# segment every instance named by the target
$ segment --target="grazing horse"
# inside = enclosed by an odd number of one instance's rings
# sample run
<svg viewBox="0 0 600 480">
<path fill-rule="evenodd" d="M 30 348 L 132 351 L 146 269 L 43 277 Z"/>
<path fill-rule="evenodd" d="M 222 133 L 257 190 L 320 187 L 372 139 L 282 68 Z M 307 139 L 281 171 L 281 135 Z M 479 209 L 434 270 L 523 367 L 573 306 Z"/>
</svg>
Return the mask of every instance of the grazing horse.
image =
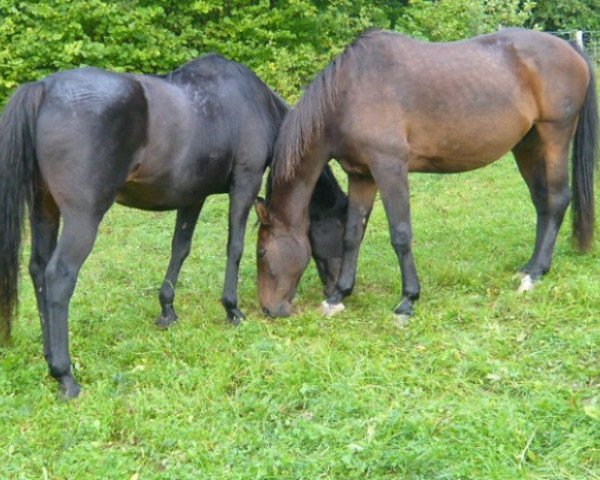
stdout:
<svg viewBox="0 0 600 480">
<path fill-rule="evenodd" d="M 569 145 L 574 137 L 572 175 L 574 234 L 582 251 L 590 248 L 593 240 L 594 210 L 593 180 L 598 125 L 594 71 L 584 53 L 578 47 L 548 34 L 521 29 L 509 29 L 459 42 L 427 43 L 386 31 L 369 31 L 358 38 L 311 83 L 295 109 L 283 122 L 275 149 L 271 203 L 255 205 L 261 223 L 258 242 L 258 289 L 263 310 L 277 317 L 291 313 L 291 302 L 311 254 L 307 233 L 311 193 L 324 164 L 333 156 L 338 160 L 349 179 L 349 203 L 343 243 L 343 260 L 336 286 L 322 306 L 328 315 L 343 309 L 342 301 L 354 288 L 358 252 L 378 188 L 388 217 L 391 241 L 399 262 L 402 276 L 402 298 L 395 312 L 404 321 L 413 314 L 413 306 L 421 291 L 413 257 L 408 178 L 408 172 L 460 173 L 485 166 L 512 150 L 520 172 L 529 188 L 537 214 L 536 240 L 532 257 L 523 270 L 525 274 L 520 289 L 526 290 L 549 269 L 557 235 L 571 197 L 569 186 Z"/>
<path fill-rule="evenodd" d="M 316 184 L 309 207 L 309 216 L 310 220 L 309 235 L 312 256 L 317 268 L 320 279 L 324 286 L 324 292 L 327 297 L 333 293 L 341 268 L 343 252 L 343 238 L 348 206 L 348 198 L 341 188 L 331 168 L 327 164 Z M 267 193 L 266 204 L 270 203 L 272 195 L 272 174 L 269 174 L 267 181 Z"/>
<path fill-rule="evenodd" d="M 0 121 L 0 316 L 0 334 L 9 339 L 12 316 L 16 306 L 19 270 L 19 250 L 25 203 L 29 202 L 32 243 L 30 271 L 35 289 L 44 339 L 44 353 L 52 376 L 58 380 L 66 397 L 76 397 L 81 389 L 72 376 L 68 336 L 68 308 L 80 268 L 91 250 L 102 218 L 114 202 L 141 209 L 158 211 L 177 209 L 177 215 L 170 262 L 159 296 L 162 312 L 157 321 L 160 326 L 170 326 L 177 318 L 174 308 L 175 288 L 181 267 L 190 249 L 194 229 L 205 199 L 211 194 L 228 193 L 230 200 L 226 275 L 222 299 L 229 321 L 237 325 L 242 319 L 237 296 L 238 274 L 248 214 L 261 186 L 264 170 L 270 162 L 278 130 L 289 107 L 248 68 L 214 54 L 197 59 L 166 75 L 143 75 L 121 74 L 90 68 L 62 72 L 23 86 L 14 94 Z M 64 226 L 59 237 L 60 217 Z"/>
</svg>

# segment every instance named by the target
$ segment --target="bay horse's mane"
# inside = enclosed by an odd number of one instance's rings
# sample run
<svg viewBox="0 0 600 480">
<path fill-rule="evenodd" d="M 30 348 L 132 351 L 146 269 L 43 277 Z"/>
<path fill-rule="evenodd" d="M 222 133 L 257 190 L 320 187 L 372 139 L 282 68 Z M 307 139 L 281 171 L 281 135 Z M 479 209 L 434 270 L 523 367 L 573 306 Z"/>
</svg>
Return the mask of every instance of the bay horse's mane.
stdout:
<svg viewBox="0 0 600 480">
<path fill-rule="evenodd" d="M 273 178 L 275 182 L 292 178 L 309 144 L 314 138 L 315 134 L 323 128 L 325 115 L 335 107 L 339 87 L 338 82 L 340 70 L 353 59 L 358 51 L 364 49 L 370 40 L 394 33 L 382 30 L 370 29 L 359 36 L 311 82 L 300 100 L 283 122 L 275 148 L 275 154 L 273 162 Z"/>
</svg>

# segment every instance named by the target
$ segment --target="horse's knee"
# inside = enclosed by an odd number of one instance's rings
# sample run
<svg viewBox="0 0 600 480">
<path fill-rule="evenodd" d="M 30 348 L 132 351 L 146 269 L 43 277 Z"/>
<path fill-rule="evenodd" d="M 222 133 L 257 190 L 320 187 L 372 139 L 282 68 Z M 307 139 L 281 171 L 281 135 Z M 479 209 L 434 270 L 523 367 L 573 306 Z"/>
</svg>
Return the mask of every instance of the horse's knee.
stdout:
<svg viewBox="0 0 600 480">
<path fill-rule="evenodd" d="M 355 224 L 347 225 L 343 241 L 345 251 L 346 250 L 355 247 L 360 241 L 360 231 L 359 226 Z"/>
<path fill-rule="evenodd" d="M 402 254 L 409 253 L 411 249 L 412 235 L 411 229 L 409 223 L 401 223 L 401 224 L 391 229 L 391 241 L 392 245 L 397 253 Z"/>
<path fill-rule="evenodd" d="M 47 266 L 43 275 L 44 281 L 46 288 L 49 305 L 51 307 L 62 307 L 66 301 L 67 303 L 74 290 L 77 276 L 77 271 L 63 262 L 52 262 Z"/>
<path fill-rule="evenodd" d="M 43 281 L 44 273 L 44 267 L 38 258 L 32 253 L 31 259 L 29 263 L 29 273 L 32 280 L 36 285 L 36 287 Z"/>
</svg>

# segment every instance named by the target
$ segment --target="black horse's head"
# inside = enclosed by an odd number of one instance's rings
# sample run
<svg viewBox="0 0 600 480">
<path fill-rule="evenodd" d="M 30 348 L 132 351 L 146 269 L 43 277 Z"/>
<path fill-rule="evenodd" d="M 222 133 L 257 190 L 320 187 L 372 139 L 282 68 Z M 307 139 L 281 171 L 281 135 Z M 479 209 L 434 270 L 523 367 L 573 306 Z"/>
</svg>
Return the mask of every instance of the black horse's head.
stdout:
<svg viewBox="0 0 600 480">
<path fill-rule="evenodd" d="M 343 253 L 343 241 L 348 205 L 348 199 L 341 189 L 330 167 L 326 166 L 317 183 L 311 201 L 309 210 L 310 220 L 309 236 L 312 250 L 312 255 L 317 267 L 320 278 L 324 286 L 325 295 L 329 297 L 332 293 L 340 273 Z"/>
</svg>

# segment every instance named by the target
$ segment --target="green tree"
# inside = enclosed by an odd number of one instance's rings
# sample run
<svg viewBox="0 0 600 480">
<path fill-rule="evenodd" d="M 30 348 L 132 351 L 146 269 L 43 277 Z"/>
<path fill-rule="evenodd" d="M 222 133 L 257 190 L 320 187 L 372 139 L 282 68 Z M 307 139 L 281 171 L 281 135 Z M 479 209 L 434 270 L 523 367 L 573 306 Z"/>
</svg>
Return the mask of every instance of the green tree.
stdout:
<svg viewBox="0 0 600 480">
<path fill-rule="evenodd" d="M 389 27 L 389 21 L 383 9 L 368 0 L 258 0 L 198 0 L 187 2 L 177 2 L 170 0 L 89 0 L 85 2 L 66 0 L 48 0 L 37 4 L 18 0 L 0 0 L 0 103 L 20 83 L 41 78 L 55 71 L 89 65 L 120 71 L 155 73 L 169 71 L 197 56 L 214 50 L 253 68 L 262 78 L 290 100 L 298 99 L 300 86 L 304 84 L 361 32 L 370 27 Z"/>
<path fill-rule="evenodd" d="M 559 2 L 552 0 L 536 0 L 536 4 L 532 11 L 532 15 L 526 24 L 530 27 L 536 27 L 547 31 L 572 30 L 600 30 L 600 0 L 562 0 Z"/>
<path fill-rule="evenodd" d="M 528 19 L 534 3 L 530 0 L 411 0 L 397 24 L 397 29 L 415 37 L 437 41 L 444 41 L 461 39 L 484 33 L 495 31 L 502 26 L 523 26 Z"/>
</svg>

